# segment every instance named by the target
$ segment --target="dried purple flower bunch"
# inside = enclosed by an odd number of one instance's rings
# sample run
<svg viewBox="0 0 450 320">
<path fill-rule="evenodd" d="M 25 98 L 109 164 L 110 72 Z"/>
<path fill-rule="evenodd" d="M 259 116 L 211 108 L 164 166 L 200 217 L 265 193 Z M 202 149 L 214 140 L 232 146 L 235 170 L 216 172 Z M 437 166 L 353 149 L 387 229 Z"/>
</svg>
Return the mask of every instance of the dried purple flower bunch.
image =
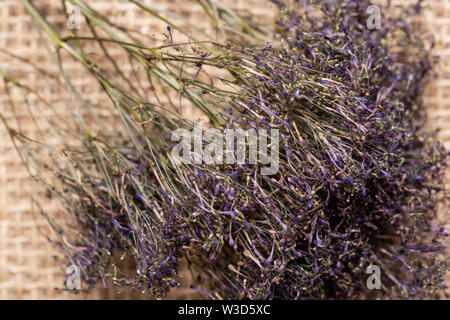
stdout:
<svg viewBox="0 0 450 320">
<path fill-rule="evenodd" d="M 73 223 L 61 223 L 46 214 L 57 235 L 53 241 L 65 254 L 69 263 L 80 267 L 84 282 L 90 287 L 113 276 L 116 284 L 162 296 L 179 283 L 179 259 L 186 258 L 199 275 L 197 290 L 212 299 L 290 299 L 365 298 L 379 296 L 385 298 L 431 298 L 444 288 L 443 279 L 446 271 L 444 238 L 447 234 L 443 227 L 433 224 L 439 202 L 444 201 L 443 174 L 449 154 L 423 130 L 424 113 L 421 95 L 431 69 L 430 54 L 419 35 L 401 18 L 384 18 L 381 30 L 369 30 L 366 25 L 368 1 L 324 1 L 295 1 L 291 8 L 279 1 L 273 1 L 281 12 L 274 41 L 241 46 L 230 37 L 228 44 L 213 43 L 188 52 L 183 44 L 170 44 L 176 53 L 153 50 L 156 62 L 146 58 L 139 47 L 113 39 L 148 67 L 149 73 L 171 84 L 181 95 L 208 114 L 211 127 L 223 130 L 278 130 L 279 150 L 271 149 L 279 159 L 278 171 L 269 175 L 260 174 L 265 163 L 219 164 L 192 164 L 175 161 L 170 133 L 179 128 L 192 128 L 195 124 L 186 120 L 176 111 L 165 112 L 130 91 L 126 91 L 108 81 L 108 75 L 86 63 L 102 84 L 121 115 L 127 130 L 125 136 L 80 133 L 81 146 L 64 148 L 68 165 L 55 159 L 52 169 L 59 181 L 50 183 L 48 188 L 61 198 Z M 126 275 L 117 270 L 108 271 L 112 255 L 130 256 L 136 264 L 136 274 Z M 380 267 L 382 289 L 374 292 L 367 287 L 367 268 L 373 265 Z M 205 66 L 227 71 L 231 78 L 219 78 L 229 89 L 207 82 Z M 176 80 L 160 65 L 181 62 L 186 71 Z M 93 23 L 100 18 L 86 7 L 81 9 Z M 263 29 L 249 24 L 245 31 L 260 35 Z M 419 10 L 417 6 L 402 12 L 406 18 Z M 11 129 L 15 139 L 24 143 L 30 142 Z M 27 157 L 39 167 L 45 166 L 35 157 Z M 275 137 L 271 135 L 268 144 L 273 146 Z M 239 32 L 240 44 L 247 38 Z"/>
</svg>

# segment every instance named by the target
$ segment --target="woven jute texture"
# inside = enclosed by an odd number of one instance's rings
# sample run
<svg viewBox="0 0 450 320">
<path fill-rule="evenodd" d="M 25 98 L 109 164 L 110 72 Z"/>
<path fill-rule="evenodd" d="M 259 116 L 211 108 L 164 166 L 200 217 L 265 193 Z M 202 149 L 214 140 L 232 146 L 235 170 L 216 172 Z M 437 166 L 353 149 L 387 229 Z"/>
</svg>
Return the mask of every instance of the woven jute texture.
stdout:
<svg viewBox="0 0 450 320">
<path fill-rule="evenodd" d="M 139 298 L 141 296 L 127 292 L 118 293 L 116 288 L 105 289 L 100 286 L 87 295 L 74 295 L 66 291 L 54 289 L 64 287 L 63 278 L 64 270 L 54 256 L 58 254 L 43 235 L 48 231 L 47 223 L 31 200 L 32 196 L 37 198 L 46 211 L 58 211 L 58 202 L 47 198 L 40 188 L 32 183 L 4 127 L 0 125 L 0 299 L 116 299 Z M 57 110 L 71 99 L 58 91 L 58 87 L 50 87 L 42 82 L 36 68 L 55 74 L 57 70 L 32 23 L 31 19 L 19 0 L 0 0 L 0 66 L 18 78 L 25 85 L 50 101 Z M 441 57 L 436 69 L 436 77 L 427 89 L 426 101 L 428 107 L 429 127 L 442 129 L 437 136 L 450 148 L 450 2 L 446 0 L 427 0 L 425 4 L 421 19 L 436 40 L 435 54 Z M 135 29 L 143 33 L 159 35 L 166 30 L 166 25 L 124 0 L 91 0 L 85 2 L 115 23 Z M 2 83 L 0 87 L 0 110 L 11 122 L 18 118 L 22 124 L 21 130 L 33 136 L 39 128 L 36 124 L 27 122 L 27 109 L 20 91 Z M 210 28 L 207 19 L 198 3 L 193 0 L 141 0 L 147 5 L 163 13 L 170 11 L 193 23 L 201 29 Z M 101 105 L 109 103 L 96 82 L 77 62 L 67 64 L 66 69 L 84 97 L 95 104 Z M 32 2 L 52 25 L 57 26 L 62 31 L 65 27 L 65 16 L 59 0 L 36 0 Z M 268 1 L 239 0 L 235 1 L 223 1 L 242 11 L 267 21 L 273 21 L 273 10 L 267 5 Z M 168 298 L 181 299 L 193 297 L 188 286 L 193 281 L 186 271 L 180 288 L 171 293 Z M 118 63 L 124 60 L 123 52 L 113 46 L 109 52 Z M 100 108 L 101 116 L 106 119 L 115 117 Z M 30 95 L 30 99 L 39 104 L 38 95 Z M 190 114 L 186 115 L 195 118 L 197 114 Z M 448 218 L 440 216 L 441 221 Z M 83 21 L 81 27 L 86 29 Z"/>
</svg>

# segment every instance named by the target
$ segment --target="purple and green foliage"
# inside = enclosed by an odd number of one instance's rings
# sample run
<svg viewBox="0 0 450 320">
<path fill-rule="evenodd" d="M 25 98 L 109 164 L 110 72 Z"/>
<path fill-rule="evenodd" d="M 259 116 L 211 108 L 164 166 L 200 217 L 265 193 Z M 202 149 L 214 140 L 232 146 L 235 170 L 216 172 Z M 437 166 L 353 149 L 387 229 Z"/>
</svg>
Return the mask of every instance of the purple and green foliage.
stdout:
<svg viewBox="0 0 450 320">
<path fill-rule="evenodd" d="M 275 175 L 260 175 L 261 164 L 188 165 L 172 162 L 170 132 L 182 126 L 192 126 L 188 121 L 162 113 L 153 120 L 153 128 L 134 126 L 129 136 L 107 144 L 94 139 L 86 139 L 83 146 L 90 157 L 73 155 L 74 162 L 84 164 L 90 161 L 98 175 L 80 169 L 82 183 L 68 175 L 58 175 L 66 192 L 62 193 L 67 210 L 76 222 L 68 234 L 64 227 L 51 223 L 60 237 L 54 243 L 62 249 L 71 264 L 79 265 L 84 282 L 90 287 L 113 276 L 117 284 L 162 296 L 179 283 L 179 262 L 186 258 L 198 274 L 198 291 L 213 299 L 286 299 L 431 298 L 442 289 L 446 266 L 442 239 L 447 235 L 443 227 L 433 225 L 438 205 L 444 196 L 444 172 L 449 153 L 424 130 L 425 112 L 421 96 L 432 67 L 430 55 L 421 36 L 401 18 L 383 17 L 381 30 L 369 30 L 366 25 L 368 1 L 359 1 L 294 1 L 292 9 L 275 0 L 280 12 L 273 41 L 245 46 L 230 43 L 213 46 L 220 54 L 197 54 L 183 61 L 197 68 L 197 73 L 184 83 L 199 95 L 185 94 L 195 105 L 205 107 L 219 96 L 225 107 L 214 110 L 211 125 L 221 129 L 278 129 L 280 133 L 279 170 Z M 201 82 L 202 66 L 212 66 L 228 72 L 234 78 L 228 82 L 238 90 L 222 91 Z M 136 266 L 136 274 L 126 276 L 118 270 L 107 272 L 113 255 L 132 257 Z M 369 265 L 380 266 L 382 291 L 370 291 L 366 285 Z M 417 14 L 418 7 L 404 9 L 403 18 Z"/>
</svg>

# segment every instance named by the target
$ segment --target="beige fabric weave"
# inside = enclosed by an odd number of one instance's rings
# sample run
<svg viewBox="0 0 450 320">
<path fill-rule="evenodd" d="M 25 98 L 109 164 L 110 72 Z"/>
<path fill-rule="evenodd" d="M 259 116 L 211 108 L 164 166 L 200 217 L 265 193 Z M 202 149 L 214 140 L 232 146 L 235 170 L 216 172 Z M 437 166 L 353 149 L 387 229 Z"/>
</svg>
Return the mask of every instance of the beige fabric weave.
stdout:
<svg viewBox="0 0 450 320">
<path fill-rule="evenodd" d="M 40 216 L 36 207 L 32 205 L 31 196 L 37 196 L 46 210 L 56 210 L 58 204 L 54 201 L 46 198 L 40 189 L 30 182 L 28 175 L 19 158 L 4 127 L 0 124 L 0 299 L 38 299 L 73 298 L 105 299 L 138 297 L 127 292 L 118 294 L 116 288 L 106 289 L 98 288 L 87 295 L 74 296 L 70 293 L 53 289 L 56 287 L 63 288 L 63 270 L 53 257 L 56 253 L 41 233 L 47 230 L 47 222 Z M 32 66 L 16 59 L 5 53 L 1 49 L 7 50 L 30 61 L 40 68 L 52 73 L 57 72 L 39 38 L 30 18 L 19 0 L 0 0 L 0 67 L 4 68 L 59 107 L 63 104 L 57 90 L 51 90 L 43 84 Z M 450 2 L 446 0 L 428 0 L 422 18 L 436 39 L 437 43 L 436 54 L 442 57 L 436 70 L 438 75 L 427 90 L 427 101 L 429 108 L 430 126 L 443 128 L 439 135 L 450 149 Z M 119 0 L 87 0 L 88 4 L 118 24 L 135 28 L 141 32 L 159 35 L 164 31 L 166 26 L 138 9 L 135 5 Z M 193 0 L 141 0 L 153 8 L 173 11 L 196 24 L 201 28 L 207 28 L 208 24 L 200 6 Z M 24 122 L 27 118 L 27 111 L 19 90 L 12 90 L 7 94 L 4 84 L 0 84 L 0 111 L 12 121 L 16 115 Z M 68 67 L 77 84 L 87 98 L 100 105 L 108 102 L 93 79 L 85 74 L 85 70 L 76 63 Z M 60 1 L 53 0 L 35 0 L 33 2 L 52 24 L 57 25 L 62 31 L 65 26 L 65 17 L 61 9 Z M 226 1 L 239 10 L 243 10 L 270 20 L 272 11 L 265 1 L 239 0 L 237 1 Z M 168 298 L 189 298 L 191 291 L 185 287 L 192 280 L 188 277 L 184 282 L 183 287 L 173 292 Z M 27 133 L 33 134 L 36 127 L 32 123 L 21 128 Z M 110 52 L 119 61 L 122 53 L 116 48 Z M 14 106 L 14 112 L 10 109 L 10 98 Z M 103 114 L 106 119 L 111 115 Z"/>
</svg>

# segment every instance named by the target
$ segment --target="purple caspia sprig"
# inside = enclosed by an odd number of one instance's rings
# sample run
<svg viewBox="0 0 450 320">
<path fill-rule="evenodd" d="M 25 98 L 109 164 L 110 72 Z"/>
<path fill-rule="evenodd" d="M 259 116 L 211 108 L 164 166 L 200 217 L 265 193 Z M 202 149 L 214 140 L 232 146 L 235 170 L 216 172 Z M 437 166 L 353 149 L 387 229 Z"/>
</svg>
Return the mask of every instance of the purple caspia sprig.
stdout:
<svg viewBox="0 0 450 320">
<path fill-rule="evenodd" d="M 190 262 L 198 274 L 197 290 L 212 299 L 310 299 L 382 297 L 387 298 L 431 298 L 444 288 L 443 281 L 447 266 L 441 256 L 446 251 L 441 239 L 447 235 L 443 227 L 433 225 L 438 205 L 444 198 L 443 182 L 449 153 L 423 130 L 425 112 L 421 96 L 432 66 L 429 52 L 420 36 L 401 18 L 384 18 L 381 30 L 369 30 L 366 26 L 368 1 L 296 1 L 293 8 L 274 0 L 280 10 L 275 39 L 263 45 L 215 45 L 223 51 L 216 56 L 202 52 L 189 56 L 179 47 L 180 56 L 170 55 L 166 63 L 180 58 L 195 71 L 181 80 L 185 87 L 176 88 L 201 109 L 216 99 L 227 106 L 207 113 L 215 116 L 210 125 L 222 129 L 279 129 L 279 171 L 273 175 L 260 175 L 262 163 L 220 164 L 213 165 L 176 163 L 171 156 L 170 130 L 193 125 L 179 115 L 173 118 L 160 111 L 152 110 L 152 130 L 140 125 L 128 129 L 129 135 L 109 142 L 91 137 L 83 142 L 83 149 L 90 157 L 71 155 L 79 170 L 76 179 L 68 173 L 58 175 L 66 192 L 57 192 L 64 199 L 67 210 L 75 221 L 71 231 L 52 223 L 60 236 L 55 243 L 80 270 L 85 283 L 92 286 L 111 277 L 120 285 L 162 296 L 179 283 L 179 262 L 183 257 Z M 134 275 L 125 275 L 118 270 L 108 271 L 113 254 L 130 256 L 137 267 Z M 203 66 L 219 68 L 233 79 L 217 78 L 236 89 L 229 91 L 204 80 Z M 367 268 L 372 265 L 380 266 L 383 291 L 376 292 L 367 287 Z M 404 9 L 403 17 L 416 15 L 417 7 Z M 150 67 L 161 73 L 156 63 Z"/>
<path fill-rule="evenodd" d="M 311 11 L 285 11 L 279 23 L 281 42 L 266 44 L 263 48 L 249 47 L 235 50 L 235 68 L 244 65 L 251 71 L 241 76 L 242 95 L 231 104 L 238 114 L 228 126 L 244 128 L 278 128 L 281 132 L 280 170 L 276 176 L 259 176 L 257 166 L 228 166 L 214 170 L 206 168 L 192 175 L 188 189 L 197 190 L 199 219 L 205 224 L 198 230 L 209 230 L 196 241 L 204 244 L 205 254 L 212 260 L 209 272 L 217 282 L 210 289 L 219 297 L 251 299 L 267 298 L 286 299 L 309 298 L 355 298 L 374 294 L 366 287 L 367 269 L 370 265 L 380 265 L 385 293 L 389 296 L 428 298 L 442 289 L 446 265 L 438 258 L 444 247 L 438 240 L 447 234 L 442 227 L 432 228 L 432 220 L 436 213 L 436 206 L 442 195 L 443 170 L 449 155 L 443 147 L 421 132 L 425 115 L 420 97 L 431 67 L 429 54 L 420 38 L 409 31 L 402 19 L 391 19 L 385 22 L 385 28 L 375 33 L 365 27 L 364 20 L 367 1 L 340 3 L 316 1 L 325 18 L 315 18 Z M 417 53 L 413 56 L 398 55 L 399 50 Z M 409 38 L 406 43 L 398 39 Z"/>
</svg>

